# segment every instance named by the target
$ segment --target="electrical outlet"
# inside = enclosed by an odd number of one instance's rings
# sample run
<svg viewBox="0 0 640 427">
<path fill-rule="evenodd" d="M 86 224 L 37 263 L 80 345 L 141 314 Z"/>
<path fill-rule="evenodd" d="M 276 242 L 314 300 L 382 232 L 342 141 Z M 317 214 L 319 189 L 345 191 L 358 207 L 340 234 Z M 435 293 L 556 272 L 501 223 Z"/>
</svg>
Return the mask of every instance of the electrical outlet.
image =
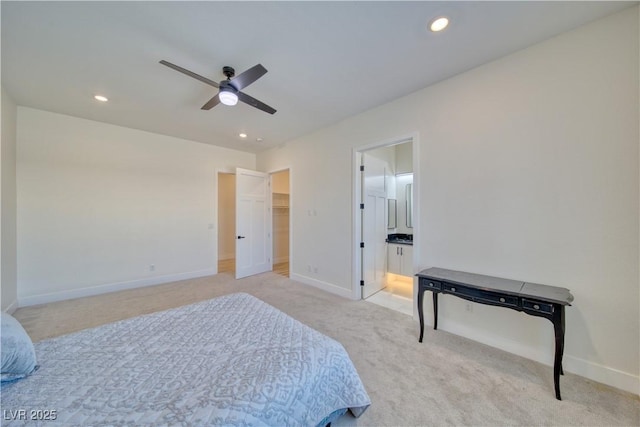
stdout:
<svg viewBox="0 0 640 427">
<path fill-rule="evenodd" d="M 155 271 L 155 265 L 153 264 L 151 264 L 149 268 L 149 271 Z"/>
<path fill-rule="evenodd" d="M 318 273 L 318 267 L 316 266 L 314 266 L 313 271 L 314 273 Z"/>
<path fill-rule="evenodd" d="M 473 307 L 471 303 L 466 303 L 465 306 L 465 310 L 470 313 L 473 312 Z"/>
<path fill-rule="evenodd" d="M 309 263 L 309 265 L 307 265 L 307 271 L 310 272 L 312 271 L 312 267 Z"/>
</svg>

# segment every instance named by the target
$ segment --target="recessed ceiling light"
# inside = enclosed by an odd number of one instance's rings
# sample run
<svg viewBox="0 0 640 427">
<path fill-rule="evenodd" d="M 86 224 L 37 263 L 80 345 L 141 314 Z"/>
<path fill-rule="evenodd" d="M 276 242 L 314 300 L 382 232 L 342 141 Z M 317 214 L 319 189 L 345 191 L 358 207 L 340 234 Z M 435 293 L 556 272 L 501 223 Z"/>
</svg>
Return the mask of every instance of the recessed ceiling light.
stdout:
<svg viewBox="0 0 640 427">
<path fill-rule="evenodd" d="M 439 17 L 430 22 L 429 29 L 433 32 L 438 32 L 443 30 L 447 27 L 449 23 L 449 19 L 446 17 Z"/>
<path fill-rule="evenodd" d="M 257 139 L 256 137 L 256 142 L 262 142 L 263 140 L 263 138 L 262 137 L 258 137 Z"/>
<path fill-rule="evenodd" d="M 247 136 L 247 134 L 245 133 L 240 133 L 239 136 L 241 138 L 246 138 Z"/>
<path fill-rule="evenodd" d="M 95 95 L 94 98 L 95 99 L 101 102 L 107 102 L 108 100 L 109 99 L 104 96 L 100 95 Z"/>
</svg>

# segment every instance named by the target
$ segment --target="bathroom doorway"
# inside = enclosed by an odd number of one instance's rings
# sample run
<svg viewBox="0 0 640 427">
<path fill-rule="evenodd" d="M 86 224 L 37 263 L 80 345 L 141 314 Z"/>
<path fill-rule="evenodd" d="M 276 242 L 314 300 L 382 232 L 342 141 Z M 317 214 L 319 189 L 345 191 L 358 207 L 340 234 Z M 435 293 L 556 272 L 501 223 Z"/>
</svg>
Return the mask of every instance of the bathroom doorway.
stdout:
<svg viewBox="0 0 640 427">
<path fill-rule="evenodd" d="M 413 315 L 415 298 L 414 269 L 418 241 L 413 239 L 416 228 L 416 216 L 418 196 L 414 182 L 417 164 L 414 160 L 417 156 L 417 135 L 392 142 L 363 147 L 356 152 L 357 173 L 355 194 L 356 204 L 360 208 L 356 214 L 355 245 L 358 249 L 355 257 L 356 273 L 360 290 L 359 297 L 373 303 L 391 308 L 409 315 Z"/>
<path fill-rule="evenodd" d="M 290 243 L 291 239 L 290 228 L 290 169 L 286 169 L 271 173 L 272 208 L 273 252 L 273 272 L 288 277 L 290 273 Z"/>
</svg>

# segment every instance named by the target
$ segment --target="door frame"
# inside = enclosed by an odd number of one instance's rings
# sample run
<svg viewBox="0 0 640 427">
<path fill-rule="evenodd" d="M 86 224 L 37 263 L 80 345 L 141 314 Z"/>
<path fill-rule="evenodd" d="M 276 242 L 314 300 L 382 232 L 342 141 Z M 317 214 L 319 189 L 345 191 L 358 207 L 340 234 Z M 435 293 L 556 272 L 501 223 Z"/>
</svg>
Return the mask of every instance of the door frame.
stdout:
<svg viewBox="0 0 640 427">
<path fill-rule="evenodd" d="M 352 256 L 353 262 L 351 298 L 355 300 L 361 299 L 362 292 L 360 282 L 362 275 L 362 257 L 360 243 L 362 239 L 362 225 L 360 208 L 362 183 L 360 169 L 362 153 L 369 150 L 391 146 L 406 142 L 412 141 L 412 159 L 414 180 L 413 181 L 413 235 L 419 237 L 413 241 L 413 249 L 412 270 L 415 270 L 420 258 L 420 189 L 419 134 L 417 131 L 406 135 L 388 139 L 352 148 L 352 171 L 353 175 L 352 202 L 353 211 L 352 224 Z M 413 296 L 416 302 L 417 288 L 417 280 L 414 276 Z M 416 304 L 414 304 L 414 318 L 416 313 Z"/>
<path fill-rule="evenodd" d="M 293 168 L 290 166 L 286 166 L 284 167 L 268 171 L 267 173 L 269 174 L 271 185 L 270 187 L 271 191 L 271 196 L 273 199 L 273 180 L 272 175 L 282 171 L 289 170 L 289 225 L 288 223 L 289 231 L 289 271 L 290 277 L 293 270 L 293 241 L 293 206 L 294 204 L 292 187 L 293 189 Z M 273 207 L 272 209 L 272 222 L 273 220 Z M 273 241 L 273 235 L 272 236 L 272 243 Z M 273 255 L 272 260 L 273 262 Z"/>
</svg>

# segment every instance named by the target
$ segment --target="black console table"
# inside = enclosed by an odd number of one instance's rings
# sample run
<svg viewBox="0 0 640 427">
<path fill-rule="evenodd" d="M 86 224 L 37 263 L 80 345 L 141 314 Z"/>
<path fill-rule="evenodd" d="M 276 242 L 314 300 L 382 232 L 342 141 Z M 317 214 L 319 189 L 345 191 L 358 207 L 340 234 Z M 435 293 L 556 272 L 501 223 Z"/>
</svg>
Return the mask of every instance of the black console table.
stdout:
<svg viewBox="0 0 640 427">
<path fill-rule="evenodd" d="M 559 377 L 563 373 L 562 366 L 562 360 L 564 348 L 565 322 L 565 307 L 573 301 L 573 297 L 568 289 L 507 279 L 462 272 L 437 268 L 430 268 L 417 273 L 419 279 L 418 298 L 418 309 L 420 325 L 420 333 L 419 342 L 423 341 L 424 325 L 423 300 L 425 291 L 431 291 L 433 295 L 434 319 L 434 329 L 437 329 L 438 304 L 437 297 L 439 293 L 455 296 L 478 303 L 508 308 L 548 319 L 553 323 L 555 334 L 554 378 L 556 398 L 561 401 Z"/>
</svg>

